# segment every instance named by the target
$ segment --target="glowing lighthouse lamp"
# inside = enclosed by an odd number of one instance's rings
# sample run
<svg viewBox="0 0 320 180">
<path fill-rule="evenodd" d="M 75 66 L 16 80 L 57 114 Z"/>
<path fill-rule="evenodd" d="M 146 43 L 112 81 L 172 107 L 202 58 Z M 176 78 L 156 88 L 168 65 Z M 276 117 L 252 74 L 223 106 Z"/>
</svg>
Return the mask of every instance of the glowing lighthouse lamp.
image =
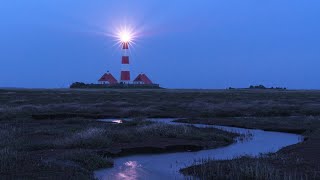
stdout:
<svg viewBox="0 0 320 180">
<path fill-rule="evenodd" d="M 130 33 L 126 31 L 123 31 L 119 33 L 119 38 L 122 44 L 123 43 L 128 43 L 132 41 L 132 37 L 131 33 Z"/>
<path fill-rule="evenodd" d="M 131 80 L 130 80 L 129 57 L 128 51 L 129 47 L 129 44 L 132 43 L 133 38 L 133 34 L 126 30 L 125 30 L 118 32 L 118 37 L 121 45 L 122 47 L 122 55 L 121 68 L 120 79 L 120 83 L 125 84 L 130 84 Z"/>
</svg>

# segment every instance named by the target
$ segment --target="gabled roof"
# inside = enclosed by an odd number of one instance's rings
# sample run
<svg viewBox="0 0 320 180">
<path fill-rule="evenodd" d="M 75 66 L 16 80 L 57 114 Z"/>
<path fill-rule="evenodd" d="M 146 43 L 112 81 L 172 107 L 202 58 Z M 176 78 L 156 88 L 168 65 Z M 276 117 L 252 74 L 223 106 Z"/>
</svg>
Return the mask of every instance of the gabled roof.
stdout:
<svg viewBox="0 0 320 180">
<path fill-rule="evenodd" d="M 101 82 L 105 82 L 106 81 L 110 83 L 110 84 L 114 84 L 119 83 L 117 81 L 111 73 L 108 72 L 106 73 L 97 81 Z"/>
<path fill-rule="evenodd" d="M 153 84 L 151 80 L 146 76 L 148 75 L 143 74 L 139 74 L 134 80 L 134 82 L 143 82 L 145 84 Z"/>
</svg>

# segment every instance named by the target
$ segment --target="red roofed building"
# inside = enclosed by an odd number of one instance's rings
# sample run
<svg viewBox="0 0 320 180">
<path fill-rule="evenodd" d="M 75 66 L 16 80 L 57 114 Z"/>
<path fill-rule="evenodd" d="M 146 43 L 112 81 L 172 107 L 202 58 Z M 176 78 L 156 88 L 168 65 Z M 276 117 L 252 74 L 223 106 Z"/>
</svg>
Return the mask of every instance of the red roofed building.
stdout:
<svg viewBox="0 0 320 180">
<path fill-rule="evenodd" d="M 153 84 L 151 80 L 147 77 L 148 76 L 142 73 L 140 74 L 134 79 L 133 83 L 136 84 Z"/>
<path fill-rule="evenodd" d="M 108 72 L 104 74 L 98 81 L 100 84 L 117 84 L 118 82 L 111 73 Z"/>
</svg>

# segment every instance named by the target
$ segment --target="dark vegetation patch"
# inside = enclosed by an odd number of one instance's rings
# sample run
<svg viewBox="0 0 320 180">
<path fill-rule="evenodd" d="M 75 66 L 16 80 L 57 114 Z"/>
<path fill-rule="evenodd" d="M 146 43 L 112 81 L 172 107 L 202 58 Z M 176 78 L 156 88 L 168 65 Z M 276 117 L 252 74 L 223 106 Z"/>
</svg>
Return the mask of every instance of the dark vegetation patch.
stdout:
<svg viewBox="0 0 320 180">
<path fill-rule="evenodd" d="M 36 156 L 30 152 L 24 151 L 18 151 L 8 148 L 2 148 L 0 151 L 0 178 L 3 179 L 92 179 L 93 177 L 91 173 L 87 170 L 81 167 L 79 167 L 75 164 L 66 162 L 60 162 L 56 160 L 46 160 L 42 159 L 38 156 Z"/>
<path fill-rule="evenodd" d="M 79 164 L 79 166 L 91 171 L 96 170 L 101 168 L 112 167 L 113 165 L 113 160 L 109 158 L 109 159 L 97 154 L 90 152 L 92 151 L 81 150 L 77 150 L 79 151 L 65 153 L 61 159 L 64 160 L 68 160 L 65 162 L 71 161 Z"/>
<path fill-rule="evenodd" d="M 237 179 L 241 180 L 254 179 L 264 180 L 275 179 L 290 179 L 294 180 L 309 179 L 315 179 L 320 176 L 319 172 L 311 170 L 312 168 L 308 167 L 308 163 L 296 157 L 294 158 L 288 158 L 274 154 L 270 154 L 268 155 L 263 155 L 257 158 L 247 157 L 246 156 L 238 158 L 232 160 L 228 160 L 218 161 L 210 159 L 203 159 L 199 161 L 201 163 L 190 167 L 186 168 L 180 170 L 183 174 L 188 175 L 194 178 L 203 179 L 221 179 L 232 180 Z"/>
<path fill-rule="evenodd" d="M 111 89 L 163 89 L 158 85 L 160 84 L 120 84 L 122 83 L 116 84 L 96 84 L 90 83 L 92 84 L 86 84 L 82 82 L 75 82 L 70 85 L 71 90 L 72 89 L 106 89 L 110 88 Z"/>
</svg>

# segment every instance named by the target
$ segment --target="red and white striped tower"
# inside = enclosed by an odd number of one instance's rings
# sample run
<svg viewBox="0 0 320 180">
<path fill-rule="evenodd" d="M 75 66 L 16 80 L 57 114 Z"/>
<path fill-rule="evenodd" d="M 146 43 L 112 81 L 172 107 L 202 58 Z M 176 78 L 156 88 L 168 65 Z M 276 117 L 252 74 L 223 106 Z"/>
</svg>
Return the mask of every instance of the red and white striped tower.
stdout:
<svg viewBox="0 0 320 180">
<path fill-rule="evenodd" d="M 127 84 L 131 83 L 130 82 L 130 78 L 129 61 L 129 53 L 128 55 L 129 42 L 122 42 L 122 57 L 121 68 L 121 72 L 120 83 Z"/>
</svg>

